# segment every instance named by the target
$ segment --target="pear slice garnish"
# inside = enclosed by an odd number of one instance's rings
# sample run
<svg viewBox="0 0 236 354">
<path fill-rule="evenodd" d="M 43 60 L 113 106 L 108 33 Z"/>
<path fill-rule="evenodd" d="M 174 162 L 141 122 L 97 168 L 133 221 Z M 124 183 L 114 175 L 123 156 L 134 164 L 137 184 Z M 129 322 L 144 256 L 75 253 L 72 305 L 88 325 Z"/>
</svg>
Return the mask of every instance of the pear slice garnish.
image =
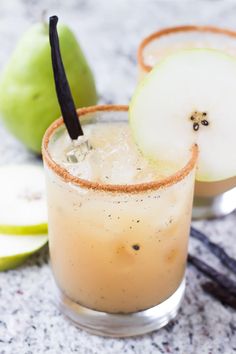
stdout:
<svg viewBox="0 0 236 354">
<path fill-rule="evenodd" d="M 197 144 L 199 148 L 199 156 L 197 168 L 197 181 L 216 181 L 226 179 L 236 175 L 236 159 L 235 155 L 236 145 L 236 58 L 217 50 L 203 49 L 192 49 L 190 50 L 181 50 L 159 62 L 138 86 L 131 101 L 129 114 L 131 128 L 137 144 L 145 156 L 153 160 L 176 161 L 182 158 L 187 158 L 186 155 L 193 144 Z"/>
</svg>

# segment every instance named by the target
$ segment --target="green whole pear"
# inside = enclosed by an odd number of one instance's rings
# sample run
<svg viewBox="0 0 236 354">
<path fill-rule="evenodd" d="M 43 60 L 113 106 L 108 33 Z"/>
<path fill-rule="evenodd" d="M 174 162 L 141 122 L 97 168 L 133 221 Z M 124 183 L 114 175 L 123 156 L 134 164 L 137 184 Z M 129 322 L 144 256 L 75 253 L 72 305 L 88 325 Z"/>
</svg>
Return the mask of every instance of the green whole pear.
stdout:
<svg viewBox="0 0 236 354">
<path fill-rule="evenodd" d="M 0 79 L 0 113 L 6 127 L 21 141 L 31 150 L 37 153 L 41 152 L 41 144 L 43 135 L 50 123 L 60 116 L 60 110 L 56 95 L 51 61 L 51 57 L 47 24 L 41 23 L 34 26 L 26 32 L 18 44 Z M 69 28 L 64 25 L 58 25 L 58 32 L 61 52 L 67 77 L 69 82 L 76 107 L 89 106 L 97 103 L 97 95 L 93 75 L 89 67 L 78 43 L 75 37 Z"/>
</svg>

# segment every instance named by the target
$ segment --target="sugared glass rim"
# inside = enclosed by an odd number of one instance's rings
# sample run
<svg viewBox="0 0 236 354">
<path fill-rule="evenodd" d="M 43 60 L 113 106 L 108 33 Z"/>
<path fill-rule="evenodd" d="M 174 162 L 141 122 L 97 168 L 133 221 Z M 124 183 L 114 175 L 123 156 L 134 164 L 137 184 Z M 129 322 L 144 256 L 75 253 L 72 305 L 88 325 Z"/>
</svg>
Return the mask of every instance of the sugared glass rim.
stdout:
<svg viewBox="0 0 236 354">
<path fill-rule="evenodd" d="M 58 128 L 64 124 L 63 119 L 59 118 L 49 126 L 45 133 L 42 144 L 42 152 L 44 161 L 51 170 L 59 176 L 66 182 L 68 182 L 86 189 L 92 189 L 98 191 L 125 193 L 138 193 L 150 190 L 156 190 L 161 188 L 170 186 L 184 179 L 193 169 L 195 167 L 198 155 L 198 149 L 197 145 L 193 145 L 191 149 L 191 156 L 186 165 L 175 173 L 165 178 L 155 181 L 137 184 L 106 184 L 89 181 L 72 175 L 64 168 L 55 162 L 50 155 L 48 148 L 50 139 Z M 105 112 L 110 111 L 119 112 L 121 111 L 128 112 L 128 106 L 124 105 L 97 105 L 79 109 L 77 111 L 80 119 L 87 114 L 104 111 Z"/>
<path fill-rule="evenodd" d="M 146 46 L 152 41 L 164 36 L 182 32 L 189 32 L 193 31 L 202 32 L 207 32 L 216 34 L 220 34 L 236 38 L 236 31 L 231 30 L 214 26 L 210 26 L 188 25 L 182 25 L 184 26 L 167 27 L 153 33 L 143 39 L 138 48 L 137 59 L 138 57 L 138 64 L 143 70 L 147 72 L 151 71 L 153 67 L 145 63 L 144 59 L 143 52 Z"/>
</svg>

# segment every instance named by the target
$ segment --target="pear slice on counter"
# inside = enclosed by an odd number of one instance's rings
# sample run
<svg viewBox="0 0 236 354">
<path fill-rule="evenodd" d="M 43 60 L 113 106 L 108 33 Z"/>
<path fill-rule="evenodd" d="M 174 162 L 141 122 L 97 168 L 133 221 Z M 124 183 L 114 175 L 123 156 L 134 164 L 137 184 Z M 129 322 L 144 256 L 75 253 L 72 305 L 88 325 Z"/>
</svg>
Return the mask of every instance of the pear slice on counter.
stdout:
<svg viewBox="0 0 236 354">
<path fill-rule="evenodd" d="M 37 235 L 28 235 L 24 236 L 14 235 L 8 235 L 0 234 L 0 271 L 2 271 L 14 268 L 21 264 L 31 255 L 35 252 L 42 248 L 47 242 L 48 238 L 47 234 Z"/>
<path fill-rule="evenodd" d="M 43 167 L 39 165 L 21 164 L 23 165 L 6 165 L 0 167 L 0 233 L 9 234 L 16 234 L 20 235 L 31 234 L 39 234 L 47 232 L 47 214 L 45 188 L 45 181 Z"/>
</svg>

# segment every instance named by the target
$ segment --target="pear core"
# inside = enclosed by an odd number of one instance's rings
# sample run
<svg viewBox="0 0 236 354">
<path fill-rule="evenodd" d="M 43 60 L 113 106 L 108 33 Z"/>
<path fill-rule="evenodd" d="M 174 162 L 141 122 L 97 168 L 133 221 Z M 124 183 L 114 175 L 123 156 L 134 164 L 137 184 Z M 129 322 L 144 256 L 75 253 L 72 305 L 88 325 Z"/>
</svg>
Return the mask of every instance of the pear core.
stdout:
<svg viewBox="0 0 236 354">
<path fill-rule="evenodd" d="M 194 131 L 198 131 L 201 125 L 204 126 L 208 126 L 209 124 L 208 116 L 207 112 L 201 112 L 195 111 L 191 114 L 190 119 L 193 124 L 193 129 Z"/>
</svg>

